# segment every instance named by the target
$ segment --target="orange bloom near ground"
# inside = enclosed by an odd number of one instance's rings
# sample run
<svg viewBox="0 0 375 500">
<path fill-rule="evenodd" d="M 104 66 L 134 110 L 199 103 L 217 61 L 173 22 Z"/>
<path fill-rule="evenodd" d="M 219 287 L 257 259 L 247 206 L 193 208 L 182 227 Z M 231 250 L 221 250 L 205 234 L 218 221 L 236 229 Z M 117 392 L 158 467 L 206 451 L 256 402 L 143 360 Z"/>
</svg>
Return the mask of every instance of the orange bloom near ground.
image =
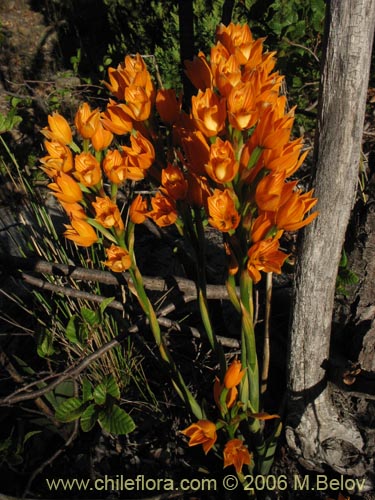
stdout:
<svg viewBox="0 0 375 500">
<path fill-rule="evenodd" d="M 46 156 L 40 159 L 40 161 L 43 165 L 42 170 L 50 177 L 54 177 L 58 172 L 62 171 L 66 173 L 72 170 L 73 166 L 73 156 L 71 150 L 65 145 L 55 141 L 45 141 L 44 144 L 49 154 Z"/>
<path fill-rule="evenodd" d="M 232 439 L 226 443 L 223 454 L 224 458 L 224 468 L 234 464 L 237 474 L 241 473 L 243 464 L 250 465 L 251 459 L 251 455 L 241 439 Z"/>
<path fill-rule="evenodd" d="M 175 200 L 180 200 L 185 198 L 186 196 L 188 185 L 183 173 L 179 167 L 171 164 L 167 164 L 169 165 L 161 171 L 161 179 L 162 185 L 165 189 L 168 195 Z"/>
<path fill-rule="evenodd" d="M 237 386 L 241 381 L 244 375 L 246 370 L 242 368 L 241 362 L 238 360 L 234 360 L 228 368 L 225 374 L 223 383 L 226 389 L 230 389 Z"/>
<path fill-rule="evenodd" d="M 106 249 L 106 253 L 108 260 L 103 263 L 108 267 L 114 272 L 123 272 L 131 267 L 131 258 L 128 252 L 124 249 L 115 245 L 110 245 L 112 246 Z"/>
<path fill-rule="evenodd" d="M 208 420 L 198 420 L 197 422 L 191 425 L 186 429 L 180 432 L 186 436 L 190 437 L 189 446 L 203 445 L 202 446 L 206 455 L 210 449 L 211 449 L 217 440 L 216 425 L 212 422 Z"/>
</svg>

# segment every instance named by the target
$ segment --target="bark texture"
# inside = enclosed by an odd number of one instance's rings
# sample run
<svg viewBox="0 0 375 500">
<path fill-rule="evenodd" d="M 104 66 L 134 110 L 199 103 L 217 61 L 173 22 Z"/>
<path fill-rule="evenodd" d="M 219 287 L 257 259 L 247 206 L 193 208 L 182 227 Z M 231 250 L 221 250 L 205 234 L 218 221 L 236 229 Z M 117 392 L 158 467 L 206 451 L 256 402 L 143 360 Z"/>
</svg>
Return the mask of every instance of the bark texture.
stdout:
<svg viewBox="0 0 375 500">
<path fill-rule="evenodd" d="M 306 467 L 320 471 L 327 465 L 339 472 L 360 476 L 365 474 L 371 460 L 364 456 L 364 441 L 355 423 L 342 417 L 333 405 L 331 391 L 327 383 L 324 361 L 329 358 L 332 317 L 337 271 L 349 219 L 355 200 L 371 53 L 375 23 L 375 0 L 331 0 L 327 5 L 325 42 L 321 80 L 320 103 L 314 154 L 314 180 L 315 194 L 319 200 L 318 206 L 319 216 L 302 233 L 297 270 L 293 314 L 290 325 L 288 376 L 289 404 L 287 430 L 288 443 Z"/>
</svg>

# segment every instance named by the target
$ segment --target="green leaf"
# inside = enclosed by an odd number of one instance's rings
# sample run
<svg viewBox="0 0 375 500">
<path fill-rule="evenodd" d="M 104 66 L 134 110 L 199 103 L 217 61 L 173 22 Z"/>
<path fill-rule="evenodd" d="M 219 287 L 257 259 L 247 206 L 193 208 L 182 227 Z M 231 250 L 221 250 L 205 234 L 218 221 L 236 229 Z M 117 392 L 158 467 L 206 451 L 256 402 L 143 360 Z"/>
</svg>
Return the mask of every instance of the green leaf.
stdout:
<svg viewBox="0 0 375 500">
<path fill-rule="evenodd" d="M 99 423 L 103 429 L 110 433 L 116 434 L 118 435 L 123 434 L 127 434 L 133 431 L 136 427 L 135 423 L 129 414 L 128 414 L 122 409 L 118 405 L 114 405 L 106 411 L 104 415 L 99 418 Z"/>
<path fill-rule="evenodd" d="M 90 382 L 87 378 L 83 378 L 82 383 L 82 396 L 83 402 L 86 402 L 93 399 L 93 395 L 92 386 Z"/>
<path fill-rule="evenodd" d="M 109 395 L 116 399 L 120 399 L 120 390 L 116 381 L 113 375 L 109 375 L 104 378 L 102 383 L 95 387 L 93 394 L 94 399 L 97 405 L 101 405 L 105 404 L 108 395 Z"/>
<path fill-rule="evenodd" d="M 61 404 L 60 404 L 55 413 L 56 419 L 62 422 L 70 422 L 75 420 L 81 416 L 84 411 L 86 406 L 84 405 L 80 399 L 74 397 L 66 400 Z"/>
<path fill-rule="evenodd" d="M 86 307 L 82 307 L 80 311 L 83 319 L 87 323 L 91 326 L 94 326 L 100 323 L 100 317 L 98 312 L 87 308 Z"/>
<path fill-rule="evenodd" d="M 53 355 L 55 351 L 53 345 L 53 335 L 51 331 L 47 329 L 45 329 L 39 333 L 38 337 L 38 341 L 37 352 L 40 357 L 49 357 Z"/>
<path fill-rule="evenodd" d="M 97 421 L 98 417 L 98 410 L 96 409 L 94 404 L 90 404 L 85 410 L 82 414 L 80 420 L 80 425 L 83 432 L 89 432 L 94 426 Z"/>
<path fill-rule="evenodd" d="M 79 319 L 77 315 L 73 315 L 69 320 L 68 324 L 65 331 L 66 337 L 74 344 L 79 344 L 79 341 L 77 335 L 77 331 L 79 327 Z"/>
<path fill-rule="evenodd" d="M 106 298 L 102 303 L 101 301 L 100 308 L 100 313 L 103 314 L 105 310 L 108 306 L 115 298 L 116 297 L 108 297 L 110 298 Z"/>
</svg>

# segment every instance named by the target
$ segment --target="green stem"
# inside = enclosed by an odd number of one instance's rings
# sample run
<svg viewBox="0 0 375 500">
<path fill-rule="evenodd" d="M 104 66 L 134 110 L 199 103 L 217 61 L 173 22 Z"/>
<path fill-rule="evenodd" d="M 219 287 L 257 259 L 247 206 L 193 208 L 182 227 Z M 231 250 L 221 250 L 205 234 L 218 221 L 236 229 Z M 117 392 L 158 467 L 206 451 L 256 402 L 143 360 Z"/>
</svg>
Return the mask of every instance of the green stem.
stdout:
<svg viewBox="0 0 375 500">
<path fill-rule="evenodd" d="M 241 338 L 242 342 L 241 357 L 241 364 L 248 369 L 243 379 L 241 387 L 241 399 L 246 406 L 248 401 L 255 412 L 259 412 L 259 375 L 253 317 L 253 284 L 246 268 L 241 270 L 240 281 L 240 297 L 242 317 L 241 328 Z"/>
</svg>

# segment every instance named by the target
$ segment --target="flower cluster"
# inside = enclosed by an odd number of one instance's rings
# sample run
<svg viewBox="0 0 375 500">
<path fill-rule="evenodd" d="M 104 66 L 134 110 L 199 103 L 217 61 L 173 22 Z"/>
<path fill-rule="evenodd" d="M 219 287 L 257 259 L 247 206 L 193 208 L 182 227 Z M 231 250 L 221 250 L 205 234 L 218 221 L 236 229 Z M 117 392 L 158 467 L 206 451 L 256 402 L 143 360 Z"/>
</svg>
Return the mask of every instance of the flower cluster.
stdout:
<svg viewBox="0 0 375 500">
<path fill-rule="evenodd" d="M 244 465 L 251 467 L 257 452 L 261 474 L 266 473 L 271 461 L 264 451 L 273 448 L 279 432 L 279 424 L 266 446 L 258 421 L 280 417 L 259 412 L 259 379 L 253 315 L 252 284 L 260 281 L 262 272 L 280 273 L 287 256 L 280 248 L 280 239 L 285 231 L 295 231 L 308 224 L 318 215 L 309 211 L 318 203 L 311 191 L 303 193 L 292 178 L 306 157 L 301 138 L 291 139 L 295 110 L 286 111 L 286 97 L 279 94 L 283 78 L 274 69 L 276 61 L 273 53 L 263 52 L 263 39 L 254 40 L 249 27 L 232 24 L 216 28 L 216 42 L 208 57 L 200 51 L 193 61 L 185 61 L 186 74 L 197 90 L 187 111 L 182 108 L 182 98 L 172 89 L 156 88 L 143 58 L 138 54 L 125 57 L 123 62 L 108 72 L 109 82 L 105 84 L 111 95 L 104 110 L 94 109 L 86 102 L 79 107 L 72 127 L 57 111 L 48 117 L 48 125 L 42 130 L 47 155 L 41 158 L 42 169 L 50 179 L 49 187 L 69 218 L 64 236 L 78 245 L 88 247 L 100 241 L 104 244 L 106 255 L 105 265 L 114 272 L 129 270 L 135 293 L 147 317 L 162 359 L 169 364 L 175 388 L 184 401 L 188 401 L 197 421 L 182 432 L 190 439 L 189 446 L 202 445 L 205 453 L 216 447 L 219 429 L 224 429 L 227 437 L 223 451 L 224 468 L 232 464 L 239 476 Z M 198 303 L 207 337 L 219 360 L 220 372 L 214 383 L 214 399 L 221 418 L 215 423 L 206 419 L 204 411 L 194 398 L 172 358 L 161 333 L 156 314 L 147 296 L 134 254 L 134 227 L 150 219 L 159 227 L 174 225 L 190 242 L 195 253 Z M 235 361 L 228 367 L 211 324 L 205 292 L 204 229 L 206 223 L 222 234 L 228 262 L 227 294 L 241 316 L 241 361 Z M 124 183 L 141 181 L 147 177 L 157 192 L 151 197 L 136 196 L 121 206 L 118 194 Z M 259 444 L 258 449 L 250 453 L 238 428 L 246 421 Z"/>
<path fill-rule="evenodd" d="M 214 399 L 223 419 L 216 424 L 208 420 L 200 420 L 190 426 L 182 432 L 185 436 L 189 437 L 189 446 L 202 445 L 203 449 L 206 454 L 213 448 L 217 440 L 217 430 L 225 428 L 230 438 L 226 443 L 223 452 L 224 468 L 233 464 L 237 473 L 241 473 L 244 464 L 250 465 L 252 456 L 245 445 L 243 439 L 239 439 L 234 437 L 239 421 L 238 416 L 238 412 L 241 406 L 237 399 L 238 395 L 237 387 L 240 383 L 245 372 L 242 368 L 240 361 L 236 360 L 228 367 L 222 384 L 217 377 L 214 384 Z"/>
</svg>

